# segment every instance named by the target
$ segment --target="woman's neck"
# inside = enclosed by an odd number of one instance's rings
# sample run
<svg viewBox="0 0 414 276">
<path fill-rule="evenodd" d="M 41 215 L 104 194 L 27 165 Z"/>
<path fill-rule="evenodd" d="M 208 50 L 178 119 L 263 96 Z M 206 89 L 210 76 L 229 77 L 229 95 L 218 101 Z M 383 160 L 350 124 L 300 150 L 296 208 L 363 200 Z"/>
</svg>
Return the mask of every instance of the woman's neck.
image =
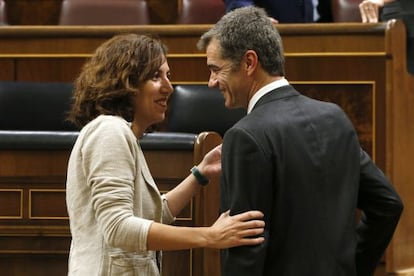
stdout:
<svg viewBox="0 0 414 276">
<path fill-rule="evenodd" d="M 136 122 L 132 122 L 131 125 L 131 129 L 134 134 L 137 138 L 137 139 L 141 137 L 144 133 L 144 132 Z"/>
</svg>

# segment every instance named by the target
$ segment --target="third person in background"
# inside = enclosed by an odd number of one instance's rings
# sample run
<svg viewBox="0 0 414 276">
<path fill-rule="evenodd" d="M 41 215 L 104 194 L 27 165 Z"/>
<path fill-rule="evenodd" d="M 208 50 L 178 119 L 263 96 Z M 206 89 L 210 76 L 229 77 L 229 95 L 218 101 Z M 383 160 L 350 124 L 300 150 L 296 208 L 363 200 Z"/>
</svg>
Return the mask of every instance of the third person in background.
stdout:
<svg viewBox="0 0 414 276">
<path fill-rule="evenodd" d="M 407 32 L 407 41 L 406 45 L 407 49 L 406 53 L 407 55 L 406 62 L 407 60 L 407 69 L 409 73 L 414 74 L 414 0 L 363 0 L 359 5 L 362 22 L 367 23 L 376 23 L 380 21 L 387 21 L 393 19 L 400 19 L 404 22 Z"/>
<path fill-rule="evenodd" d="M 268 14 L 272 19 L 274 23 L 300 23 L 323 22 L 332 22 L 331 1 L 329 0 L 288 0 L 290 1 L 282 0 L 224 0 L 227 12 L 241 7 L 252 6 L 256 6 L 265 9 Z"/>
</svg>

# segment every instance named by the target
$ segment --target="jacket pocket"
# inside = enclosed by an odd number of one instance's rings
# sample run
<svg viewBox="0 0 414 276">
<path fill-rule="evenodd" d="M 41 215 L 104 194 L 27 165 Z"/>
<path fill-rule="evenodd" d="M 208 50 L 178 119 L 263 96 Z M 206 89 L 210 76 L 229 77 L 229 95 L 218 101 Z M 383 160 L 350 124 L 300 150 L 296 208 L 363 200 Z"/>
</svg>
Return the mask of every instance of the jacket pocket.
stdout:
<svg viewBox="0 0 414 276">
<path fill-rule="evenodd" d="M 159 272 L 158 268 L 156 264 L 156 260 L 150 257 L 134 256 L 128 257 L 124 255 L 114 255 L 110 256 L 109 275 L 114 276 L 158 276 Z"/>
</svg>

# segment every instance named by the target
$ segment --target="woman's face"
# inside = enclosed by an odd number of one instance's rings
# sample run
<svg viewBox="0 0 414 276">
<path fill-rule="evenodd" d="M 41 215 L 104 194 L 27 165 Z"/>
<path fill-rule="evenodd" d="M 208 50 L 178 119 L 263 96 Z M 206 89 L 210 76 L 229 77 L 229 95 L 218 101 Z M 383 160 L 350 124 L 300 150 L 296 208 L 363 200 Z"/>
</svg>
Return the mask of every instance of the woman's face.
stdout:
<svg viewBox="0 0 414 276">
<path fill-rule="evenodd" d="M 167 109 L 167 104 L 169 97 L 173 91 L 172 85 L 169 79 L 170 75 L 170 69 L 166 60 L 160 67 L 153 77 L 140 85 L 138 93 L 134 97 L 134 106 L 135 110 L 133 123 L 140 131 L 142 133 L 149 127 L 154 124 L 163 121 L 165 117 L 165 113 Z"/>
</svg>

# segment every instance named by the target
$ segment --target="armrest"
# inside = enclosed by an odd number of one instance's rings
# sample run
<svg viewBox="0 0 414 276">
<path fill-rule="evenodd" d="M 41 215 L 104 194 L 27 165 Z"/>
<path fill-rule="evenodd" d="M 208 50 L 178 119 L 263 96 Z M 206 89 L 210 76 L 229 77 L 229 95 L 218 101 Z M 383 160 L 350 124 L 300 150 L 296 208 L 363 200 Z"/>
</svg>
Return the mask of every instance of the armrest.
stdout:
<svg viewBox="0 0 414 276">
<path fill-rule="evenodd" d="M 190 151 L 194 150 L 194 146 L 196 142 L 197 136 L 196 134 L 188 133 L 164 132 L 156 132 L 152 133 L 146 133 L 139 141 L 140 144 L 143 150 L 183 150 Z"/>
<path fill-rule="evenodd" d="M 79 134 L 78 131 L 7 131 L 0 131 L 0 149 L 27 150 L 42 150 L 65 149 L 71 149 L 76 141 Z M 143 149 L 144 150 L 178 150 L 193 151 L 197 138 L 197 134 L 185 133 L 156 132 L 158 133 L 147 133 L 138 141 Z"/>
<path fill-rule="evenodd" d="M 72 148 L 78 136 L 79 132 L 77 131 L 14 131 L 2 130 L 0 133 L 0 149 L 27 150 L 68 150 Z"/>
</svg>

